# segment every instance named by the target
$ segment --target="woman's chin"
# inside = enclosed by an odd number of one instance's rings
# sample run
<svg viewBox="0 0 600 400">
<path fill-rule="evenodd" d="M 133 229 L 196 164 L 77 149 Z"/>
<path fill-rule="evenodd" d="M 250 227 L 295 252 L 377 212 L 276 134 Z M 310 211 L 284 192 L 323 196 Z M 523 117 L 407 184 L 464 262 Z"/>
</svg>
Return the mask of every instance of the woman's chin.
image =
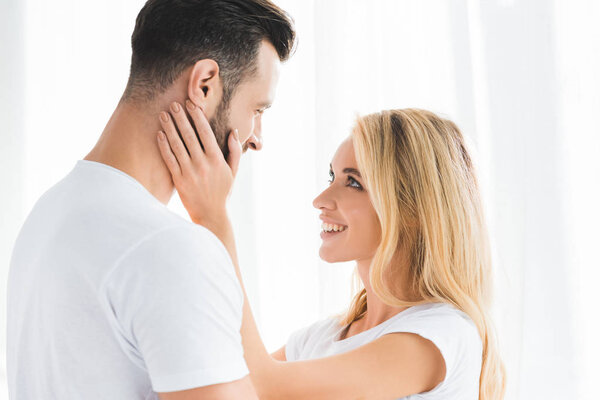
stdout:
<svg viewBox="0 0 600 400">
<path fill-rule="evenodd" d="M 319 251 L 319 257 L 324 261 L 328 263 L 336 263 L 340 262 L 351 261 L 350 259 L 347 259 L 347 257 L 343 257 L 342 255 L 334 253 L 328 249 L 324 249 L 322 246 Z"/>
</svg>

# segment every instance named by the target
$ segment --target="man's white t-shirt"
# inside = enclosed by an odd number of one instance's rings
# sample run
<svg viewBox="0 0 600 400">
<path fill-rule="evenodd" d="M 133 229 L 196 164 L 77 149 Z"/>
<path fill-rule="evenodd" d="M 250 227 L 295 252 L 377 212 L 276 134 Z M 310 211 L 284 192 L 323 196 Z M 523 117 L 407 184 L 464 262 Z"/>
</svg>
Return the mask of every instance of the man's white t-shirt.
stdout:
<svg viewBox="0 0 600 400">
<path fill-rule="evenodd" d="M 136 180 L 122 171 L 98 162 L 79 160 L 72 171 L 39 199 L 24 224 L 15 243 L 9 272 L 8 293 L 7 372 L 11 400 L 43 399 L 80 400 L 109 399 L 113 400 L 158 399 L 156 392 L 169 392 L 237 380 L 249 374 L 244 360 L 240 333 L 243 297 L 230 257 L 222 244 L 211 232 L 180 217 L 161 203 Z"/>
<path fill-rule="evenodd" d="M 479 399 L 479 382 L 482 360 L 482 343 L 476 327 L 468 315 L 449 304 L 437 303 L 431 303 L 410 307 L 375 327 L 344 339 L 339 340 L 346 327 L 341 325 L 338 318 L 326 318 L 293 333 L 287 343 L 285 349 L 287 361 L 297 361 L 325 357 L 350 351 L 374 340 L 386 334 L 397 332 L 415 333 L 434 343 L 440 351 L 446 363 L 446 377 L 440 384 L 430 391 L 405 397 L 402 400 L 475 400 Z"/>
</svg>

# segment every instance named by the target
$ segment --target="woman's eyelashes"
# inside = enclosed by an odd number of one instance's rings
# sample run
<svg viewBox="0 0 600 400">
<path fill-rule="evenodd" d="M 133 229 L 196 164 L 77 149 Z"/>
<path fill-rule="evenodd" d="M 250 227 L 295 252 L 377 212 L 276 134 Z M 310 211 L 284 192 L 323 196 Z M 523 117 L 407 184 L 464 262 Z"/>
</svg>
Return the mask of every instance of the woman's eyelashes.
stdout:
<svg viewBox="0 0 600 400">
<path fill-rule="evenodd" d="M 363 189 L 363 188 L 357 180 L 350 176 L 348 176 L 348 185 L 346 186 L 350 186 L 357 189 L 358 190 L 362 191 Z"/>
<path fill-rule="evenodd" d="M 360 191 L 364 190 L 363 189 L 362 185 L 354 178 L 348 174 L 347 179 L 346 186 L 354 188 Z M 335 178 L 333 171 L 329 171 L 329 174 L 330 178 L 328 181 L 330 184 L 334 182 Z"/>
</svg>

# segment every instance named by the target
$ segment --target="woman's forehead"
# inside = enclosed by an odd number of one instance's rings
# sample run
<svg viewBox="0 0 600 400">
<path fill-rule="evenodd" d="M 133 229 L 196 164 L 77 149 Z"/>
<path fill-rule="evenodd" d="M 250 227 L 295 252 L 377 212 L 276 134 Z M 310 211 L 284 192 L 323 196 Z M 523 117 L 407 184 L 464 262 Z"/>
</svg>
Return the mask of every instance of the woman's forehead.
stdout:
<svg viewBox="0 0 600 400">
<path fill-rule="evenodd" d="M 339 146 L 337 150 L 332 159 L 332 164 L 340 168 L 352 167 L 356 167 L 356 163 L 353 144 L 351 136 L 342 142 Z"/>
</svg>

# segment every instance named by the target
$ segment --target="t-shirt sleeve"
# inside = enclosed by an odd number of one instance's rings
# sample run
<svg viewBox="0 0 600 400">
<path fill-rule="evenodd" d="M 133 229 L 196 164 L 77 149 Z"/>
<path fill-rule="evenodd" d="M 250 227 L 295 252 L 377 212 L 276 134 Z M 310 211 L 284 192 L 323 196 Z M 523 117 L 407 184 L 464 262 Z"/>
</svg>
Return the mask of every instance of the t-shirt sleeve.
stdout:
<svg viewBox="0 0 600 400">
<path fill-rule="evenodd" d="M 304 327 L 293 332 L 288 339 L 285 346 L 286 361 L 297 361 L 299 360 L 302 349 L 305 345 L 308 334 L 309 327 Z"/>
<path fill-rule="evenodd" d="M 123 256 L 107 279 L 105 287 L 105 295 L 121 340 L 130 350 L 130 357 L 139 357 L 140 364 L 148 372 L 154 392 L 170 392 L 237 380 L 249 374 L 244 360 L 240 331 L 244 298 L 230 258 L 223 244 L 209 231 L 202 227 L 193 225 L 163 229 L 143 240 Z"/>
<path fill-rule="evenodd" d="M 386 328 L 384 334 L 399 332 L 413 333 L 431 341 L 439 350 L 446 364 L 446 376 L 445 381 L 455 378 L 463 372 L 475 370 L 480 370 L 482 355 L 482 349 L 481 340 L 476 327 L 469 317 L 464 313 L 449 305 L 443 304 L 437 304 L 432 307 L 415 313 L 397 321 Z"/>
<path fill-rule="evenodd" d="M 293 332 L 288 339 L 285 346 L 286 361 L 297 361 L 310 358 L 313 356 L 305 351 L 310 339 L 312 344 L 319 343 L 321 335 L 333 321 L 332 318 L 324 318 L 310 325 L 304 327 Z"/>
</svg>

